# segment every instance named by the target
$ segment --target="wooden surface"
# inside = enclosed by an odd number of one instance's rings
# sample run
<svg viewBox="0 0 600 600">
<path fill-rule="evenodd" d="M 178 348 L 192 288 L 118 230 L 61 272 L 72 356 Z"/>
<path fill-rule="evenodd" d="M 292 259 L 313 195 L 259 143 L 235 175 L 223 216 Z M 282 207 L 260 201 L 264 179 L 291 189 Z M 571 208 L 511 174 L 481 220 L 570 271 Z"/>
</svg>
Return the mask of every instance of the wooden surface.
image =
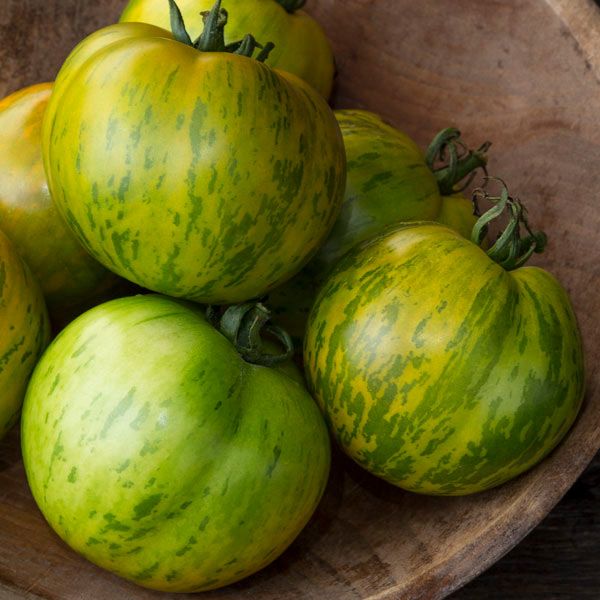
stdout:
<svg viewBox="0 0 600 600">
<path fill-rule="evenodd" d="M 513 190 L 528 203 L 531 220 L 547 229 L 551 242 L 548 251 L 538 262 L 558 276 L 570 292 L 582 327 L 589 366 L 593 368 L 600 355 L 600 283 L 597 194 L 600 184 L 600 87 L 600 42 L 591 29 L 599 17 L 590 0 L 321 0 L 310 5 L 334 41 L 340 74 L 337 98 L 338 106 L 360 106 L 376 110 L 425 144 L 435 131 L 449 124 L 458 125 L 475 145 L 488 138 L 494 141 L 491 170 L 509 181 Z M 320 599 L 403 598 L 430 600 L 443 597 L 491 565 L 536 526 L 579 476 L 600 445 L 600 374 L 590 367 L 585 407 L 574 429 L 561 447 L 531 473 L 494 491 L 458 500 L 412 496 L 374 479 L 338 456 L 326 495 L 316 515 L 294 545 L 273 566 L 233 587 L 207 594 L 203 598 Z M 91 599 L 182 598 L 141 590 L 97 569 L 68 550 L 45 525 L 27 490 L 14 434 L 0 446 L 0 598 Z M 51 79 L 64 56 L 80 37 L 116 17 L 123 3 L 119 0 L 3 0 L 0 9 L 0 95 L 37 81 Z M 455 598 L 553 598 L 552 592 L 539 596 L 533 587 L 527 593 L 514 571 L 528 572 L 522 563 L 533 564 L 537 551 L 527 545 L 538 535 L 554 535 L 540 530 L 483 577 L 457 593 Z M 562 553 L 569 544 L 567 536 L 557 546 Z"/>
<path fill-rule="evenodd" d="M 451 596 L 451 600 L 599 600 L 600 590 L 600 455 L 557 506 L 527 538 L 505 557 L 479 577 Z"/>
</svg>

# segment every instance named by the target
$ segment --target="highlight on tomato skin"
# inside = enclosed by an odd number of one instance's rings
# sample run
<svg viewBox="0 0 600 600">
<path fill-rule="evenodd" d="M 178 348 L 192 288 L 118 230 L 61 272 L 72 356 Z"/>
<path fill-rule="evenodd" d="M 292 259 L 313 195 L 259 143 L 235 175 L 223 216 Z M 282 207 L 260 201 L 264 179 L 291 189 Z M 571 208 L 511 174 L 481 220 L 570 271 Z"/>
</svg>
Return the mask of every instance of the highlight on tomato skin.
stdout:
<svg viewBox="0 0 600 600">
<path fill-rule="evenodd" d="M 584 367 L 581 337 L 569 297 L 556 278 L 538 267 L 522 266 L 530 255 L 545 248 L 545 234 L 530 229 L 523 206 L 504 189 L 499 197 L 484 196 L 495 205 L 480 218 L 473 232 L 473 241 L 478 243 L 491 220 L 509 212 L 507 229 L 486 251 L 443 225 L 406 222 L 345 255 L 322 287 L 310 314 L 304 348 L 304 360 L 309 388 L 321 407 L 340 447 L 356 462 L 374 474 L 410 492 L 438 495 L 462 495 L 486 490 L 510 480 L 538 463 L 557 445 L 570 428 L 580 408 L 584 391 Z"/>
</svg>

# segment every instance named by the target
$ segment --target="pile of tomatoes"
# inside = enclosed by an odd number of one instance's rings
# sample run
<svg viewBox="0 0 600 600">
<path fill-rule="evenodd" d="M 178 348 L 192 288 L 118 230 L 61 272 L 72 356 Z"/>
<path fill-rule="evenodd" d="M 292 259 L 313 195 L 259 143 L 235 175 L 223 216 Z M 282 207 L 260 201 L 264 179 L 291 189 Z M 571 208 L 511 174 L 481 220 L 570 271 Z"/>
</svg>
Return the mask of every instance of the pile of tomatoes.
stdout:
<svg viewBox="0 0 600 600">
<path fill-rule="evenodd" d="M 343 451 L 372 473 L 411 492 L 444 495 L 470 494 L 501 484 L 535 465 L 557 445 L 574 421 L 585 390 L 581 338 L 567 293 L 546 270 L 523 266 L 532 254 L 543 250 L 547 237 L 530 226 L 526 211 L 502 181 L 486 178 L 471 202 L 461 192 L 487 167 L 489 143 L 471 151 L 452 126 L 438 133 L 425 153 L 406 135 L 366 110 L 332 110 L 328 103 L 334 75 L 333 53 L 322 29 L 302 10 L 303 0 L 223 0 L 180 0 L 130 0 L 118 23 L 91 34 L 72 51 L 54 81 L 13 93 L 0 103 L 0 435 L 21 419 L 22 452 L 29 484 L 39 508 L 59 536 L 90 561 L 141 585 L 167 591 L 200 591 L 230 584 L 271 563 L 295 539 L 318 505 L 329 476 L 331 435 Z"/>
</svg>

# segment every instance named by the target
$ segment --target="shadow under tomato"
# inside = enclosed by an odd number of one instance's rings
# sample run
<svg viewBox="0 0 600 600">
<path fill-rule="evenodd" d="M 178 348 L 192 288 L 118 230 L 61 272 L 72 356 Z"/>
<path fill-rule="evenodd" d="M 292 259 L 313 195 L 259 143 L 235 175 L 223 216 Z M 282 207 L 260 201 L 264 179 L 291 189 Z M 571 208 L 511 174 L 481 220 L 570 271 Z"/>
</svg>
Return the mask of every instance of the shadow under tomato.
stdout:
<svg viewBox="0 0 600 600">
<path fill-rule="evenodd" d="M 275 580 L 285 576 L 291 594 L 302 579 L 304 587 L 311 579 L 314 584 L 323 577 L 333 580 L 332 584 L 352 595 L 354 581 L 376 575 L 377 584 L 381 585 L 392 580 L 388 565 L 382 563 L 373 552 L 362 552 L 369 546 L 363 538 L 359 527 L 355 527 L 353 521 L 355 510 L 348 512 L 347 507 L 356 501 L 367 506 L 373 503 L 379 507 L 393 505 L 403 505 L 410 494 L 368 473 L 347 457 L 333 443 L 331 472 L 323 497 L 310 521 L 290 547 L 275 561 L 257 573 L 223 589 L 203 594 L 207 598 L 215 600 L 223 595 L 229 597 L 232 592 L 246 595 L 257 590 L 268 591 L 275 588 Z M 348 560 L 342 559 L 344 563 L 342 570 L 330 562 L 328 556 L 340 557 L 340 552 L 332 547 L 339 545 L 341 536 L 341 545 L 348 549 Z M 363 567 L 370 572 L 361 575 L 360 571 Z"/>
<path fill-rule="evenodd" d="M 11 468 L 16 464 L 21 462 L 20 438 L 19 431 L 19 422 L 12 427 L 12 428 L 0 442 L 0 473 Z"/>
</svg>

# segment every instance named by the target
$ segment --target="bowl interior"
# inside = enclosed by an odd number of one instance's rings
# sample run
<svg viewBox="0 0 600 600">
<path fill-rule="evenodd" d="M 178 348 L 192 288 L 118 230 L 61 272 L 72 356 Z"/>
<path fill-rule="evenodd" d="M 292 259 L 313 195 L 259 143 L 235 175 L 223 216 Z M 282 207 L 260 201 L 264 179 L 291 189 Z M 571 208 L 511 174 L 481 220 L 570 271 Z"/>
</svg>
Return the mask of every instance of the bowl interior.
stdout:
<svg viewBox="0 0 600 600">
<path fill-rule="evenodd" d="M 461 0 L 443 4 L 436 0 L 313 0 L 308 7 L 324 26 L 334 44 L 339 72 L 335 105 L 372 109 L 425 145 L 439 128 L 456 125 L 473 146 L 492 139 L 490 170 L 510 182 L 511 190 L 528 204 L 531 222 L 547 231 L 550 242 L 547 252 L 535 261 L 558 277 L 571 295 L 583 334 L 588 367 L 587 395 L 582 413 L 568 437 L 550 457 L 529 473 L 498 489 L 466 498 L 426 498 L 405 493 L 369 476 L 340 455 L 335 458 L 333 475 L 317 514 L 294 545 L 268 569 L 234 586 L 204 595 L 211 598 L 259 597 L 265 599 L 441 598 L 485 569 L 526 535 L 564 494 L 600 446 L 600 398 L 594 364 L 599 354 L 598 320 L 600 283 L 597 199 L 600 177 L 596 157 L 600 155 L 600 93 L 600 44 L 589 32 L 600 17 L 590 0 L 520 0 L 485 2 Z M 0 525 L 0 547 L 21 549 L 18 554 L 0 550 L 0 587 L 26 589 L 49 597 L 74 598 L 84 594 L 100 599 L 169 597 L 137 588 L 103 572 L 72 553 L 48 530 L 28 493 L 18 453 L 16 433 L 1 445 L 0 473 Z M 125 2 L 82 3 L 76 0 L 4 0 L 0 23 L 0 96 L 29 84 L 52 79 L 68 52 L 84 35 L 116 19 Z"/>
</svg>

